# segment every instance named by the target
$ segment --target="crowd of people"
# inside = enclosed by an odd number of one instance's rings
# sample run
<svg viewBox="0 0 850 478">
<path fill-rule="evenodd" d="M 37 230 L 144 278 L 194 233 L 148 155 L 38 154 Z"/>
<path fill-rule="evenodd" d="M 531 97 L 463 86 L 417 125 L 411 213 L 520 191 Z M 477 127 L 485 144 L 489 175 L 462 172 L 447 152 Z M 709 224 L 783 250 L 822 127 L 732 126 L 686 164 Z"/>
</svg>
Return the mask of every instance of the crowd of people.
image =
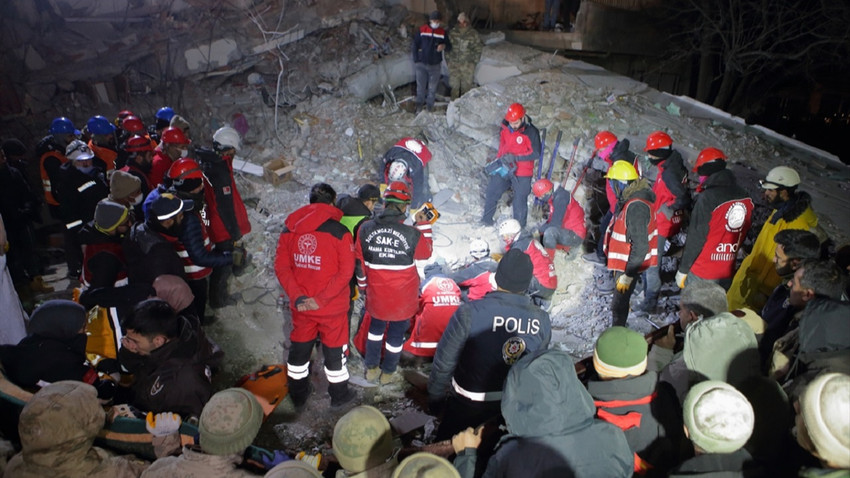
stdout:
<svg viewBox="0 0 850 478">
<path fill-rule="evenodd" d="M 452 269 L 433 256 L 432 229 L 439 219 L 428 186 L 429 148 L 419 138 L 402 138 L 384 154 L 379 184 L 363 184 L 354 195 L 340 194 L 328 183 L 313 184 L 307 204 L 288 214 L 278 240 L 273 268 L 287 298 L 292 321 L 284 385 L 297 413 L 302 413 L 323 375 L 332 409 L 346 412 L 335 426 L 332 443 L 338 477 L 477 476 L 847 476 L 850 468 L 850 343 L 847 245 L 836 252 L 822 232 L 796 169 L 777 165 L 759 182 L 771 210 L 748 254 L 743 255 L 756 202 L 737 182 L 723 150 L 707 146 L 690 165 L 663 130 L 648 134 L 643 154 L 632 153 L 629 141 L 604 130 L 595 136 L 592 166 L 605 172 L 605 194 L 585 208 L 575 195 L 587 169 L 557 182 L 541 175 L 541 137 L 522 103 L 513 103 L 500 124 L 497 156 L 488 164 L 481 227 L 495 227 L 503 254 L 480 237 L 471 239 L 467 264 Z M 189 121 L 163 106 L 149 128 L 129 110 L 112 119 L 94 115 L 80 132 L 67 117 L 56 118 L 37 147 L 39 194 L 28 174 L 27 149 L 19 140 L 4 141 L 0 159 L 0 255 L 22 298 L 51 291 L 33 246 L 42 202 L 62 227 L 68 276 L 80 283 L 72 300 L 52 299 L 3 326 L 0 358 L 4 394 L 10 384 L 28 395 L 15 429 L 2 431 L 21 448 L 7 464 L 3 476 L 254 476 L 242 459 L 271 409 L 246 387 L 214 391 L 211 378 L 223 361 L 223 352 L 203 329 L 215 318 L 206 311 L 229 305 L 228 279 L 243 272 L 251 260 L 240 239 L 252 229 L 233 175 L 233 158 L 243 144 L 240 133 L 227 125 L 214 132 L 209 149 L 191 141 Z M 455 462 L 424 452 L 403 458 L 386 416 L 366 404 L 350 383 L 350 344 L 362 357 L 364 380 L 382 388 L 403 382 L 400 366 L 427 370 L 428 411 L 439 419 L 433 440 L 451 445 Z M 610 297 L 610 327 L 599 336 L 584 372 L 552 342 L 551 308 L 558 288 L 555 254 L 603 267 L 606 280 L 588 285 L 586 293 Z M 132 456 L 118 456 L 92 445 L 105 420 L 104 405 L 130 404 L 121 413 L 144 420 L 158 459 L 153 464 Z M 627 327 L 630 316 L 658 313 L 664 255 L 678 256 L 679 320 L 647 338 Z M 418 105 L 433 108 L 434 55 L 452 50 L 436 13 L 414 40 Z M 320 476 L 320 455 L 292 457 L 278 450 L 261 461 L 267 476 Z M 493 219 L 505 192 L 511 190 L 511 218 Z M 543 208 L 543 222 L 529 225 L 530 195 Z M 181 425 L 196 421 L 199 435 L 188 444 L 181 439 Z M 598 227 L 587 227 L 589 207 L 605 211 Z M 323 374 L 312 373 L 315 348 L 321 348 Z M 632 308 L 631 297 L 642 289 L 643 300 Z M 598 246 L 584 255 L 577 253 L 585 243 Z M 457 74 L 461 91 L 469 75 Z M 3 294 L 4 311 L 15 302 Z"/>
</svg>

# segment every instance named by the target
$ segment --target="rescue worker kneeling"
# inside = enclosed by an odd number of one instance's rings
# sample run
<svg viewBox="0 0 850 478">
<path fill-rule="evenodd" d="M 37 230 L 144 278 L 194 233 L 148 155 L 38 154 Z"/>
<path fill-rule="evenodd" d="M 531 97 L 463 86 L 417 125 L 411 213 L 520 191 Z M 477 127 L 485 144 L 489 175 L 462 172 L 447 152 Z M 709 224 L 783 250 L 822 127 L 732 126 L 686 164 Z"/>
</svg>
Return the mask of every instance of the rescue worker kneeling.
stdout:
<svg viewBox="0 0 850 478">
<path fill-rule="evenodd" d="M 525 354 L 548 348 L 551 336 L 551 325 L 548 313 L 537 307 L 525 293 L 531 280 L 533 268 L 531 258 L 519 249 L 510 249 L 502 259 L 494 276 L 498 289 L 478 300 L 461 305 L 452 317 L 437 347 L 428 385 L 429 402 L 433 413 L 439 413 L 445 404 L 445 412 L 436 436 L 437 440 L 447 439 L 468 427 L 475 427 L 499 415 L 503 383 L 511 366 Z M 445 398 L 450 387 L 454 390 Z"/>
</svg>

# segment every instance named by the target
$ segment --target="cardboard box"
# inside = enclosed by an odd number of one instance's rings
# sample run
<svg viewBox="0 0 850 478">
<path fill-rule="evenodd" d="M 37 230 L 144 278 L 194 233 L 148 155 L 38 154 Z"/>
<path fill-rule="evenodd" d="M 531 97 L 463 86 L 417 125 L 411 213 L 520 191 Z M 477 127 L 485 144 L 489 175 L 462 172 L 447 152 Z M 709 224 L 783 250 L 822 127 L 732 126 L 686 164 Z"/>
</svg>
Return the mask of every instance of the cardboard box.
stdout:
<svg viewBox="0 0 850 478">
<path fill-rule="evenodd" d="M 291 172 L 296 168 L 288 162 L 285 158 L 279 158 L 266 162 L 263 166 L 265 179 L 270 183 L 274 185 L 280 184 L 280 183 L 291 180 L 292 176 Z"/>
</svg>

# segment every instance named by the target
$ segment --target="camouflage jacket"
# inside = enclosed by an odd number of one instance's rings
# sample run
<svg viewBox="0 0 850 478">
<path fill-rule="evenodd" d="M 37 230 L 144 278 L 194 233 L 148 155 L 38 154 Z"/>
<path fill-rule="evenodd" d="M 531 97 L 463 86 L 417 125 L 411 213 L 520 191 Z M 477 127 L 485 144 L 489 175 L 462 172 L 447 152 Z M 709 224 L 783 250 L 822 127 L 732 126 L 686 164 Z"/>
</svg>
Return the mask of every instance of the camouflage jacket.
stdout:
<svg viewBox="0 0 850 478">
<path fill-rule="evenodd" d="M 478 63 L 483 49 L 483 43 L 475 29 L 471 27 L 459 27 L 452 30 L 449 34 L 453 47 L 452 51 L 445 53 L 446 61 L 449 66 L 469 65 L 473 67 Z"/>
</svg>

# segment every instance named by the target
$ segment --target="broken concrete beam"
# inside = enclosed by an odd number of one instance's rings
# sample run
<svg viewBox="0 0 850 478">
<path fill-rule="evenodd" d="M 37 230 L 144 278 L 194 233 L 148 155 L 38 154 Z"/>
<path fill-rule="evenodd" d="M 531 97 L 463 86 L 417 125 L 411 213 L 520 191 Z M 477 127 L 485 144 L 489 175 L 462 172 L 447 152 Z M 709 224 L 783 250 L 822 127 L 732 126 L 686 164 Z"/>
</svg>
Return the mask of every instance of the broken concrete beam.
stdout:
<svg viewBox="0 0 850 478">
<path fill-rule="evenodd" d="M 346 87 L 350 94 L 356 98 L 365 101 L 382 93 L 382 87 L 387 86 L 394 88 L 415 81 L 414 67 L 411 55 L 407 52 L 395 54 L 378 59 L 371 65 L 348 77 L 344 81 Z"/>
<path fill-rule="evenodd" d="M 218 68 L 229 64 L 242 58 L 236 41 L 230 38 L 226 38 L 216 40 L 208 44 L 202 45 L 195 48 L 188 49 L 184 52 L 187 68 L 193 72 L 209 68 Z"/>
</svg>

